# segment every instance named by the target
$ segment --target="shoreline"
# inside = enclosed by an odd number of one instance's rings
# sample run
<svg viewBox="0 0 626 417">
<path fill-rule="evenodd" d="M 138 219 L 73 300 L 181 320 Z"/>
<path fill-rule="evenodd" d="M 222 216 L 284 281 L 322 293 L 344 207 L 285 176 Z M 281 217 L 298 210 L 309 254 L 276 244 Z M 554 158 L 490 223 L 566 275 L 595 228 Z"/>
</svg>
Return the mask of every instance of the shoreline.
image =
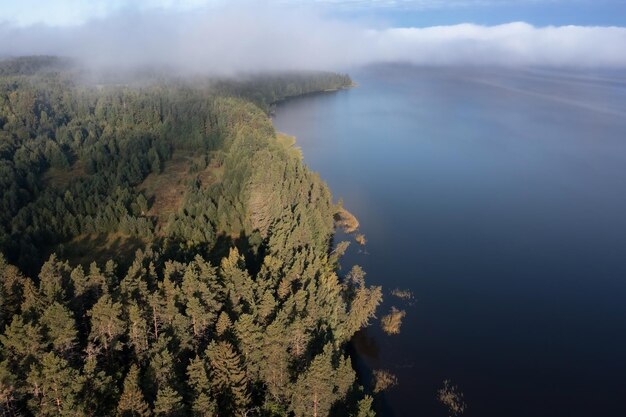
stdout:
<svg viewBox="0 0 626 417">
<path fill-rule="evenodd" d="M 359 87 L 359 84 L 353 81 L 350 85 L 334 88 L 327 89 L 308 92 L 281 98 L 274 101 L 269 104 L 269 108 L 268 112 L 270 116 L 270 118 L 275 115 L 275 110 L 277 106 L 285 103 L 291 100 L 309 96 L 321 95 L 331 93 L 347 90 Z"/>
</svg>

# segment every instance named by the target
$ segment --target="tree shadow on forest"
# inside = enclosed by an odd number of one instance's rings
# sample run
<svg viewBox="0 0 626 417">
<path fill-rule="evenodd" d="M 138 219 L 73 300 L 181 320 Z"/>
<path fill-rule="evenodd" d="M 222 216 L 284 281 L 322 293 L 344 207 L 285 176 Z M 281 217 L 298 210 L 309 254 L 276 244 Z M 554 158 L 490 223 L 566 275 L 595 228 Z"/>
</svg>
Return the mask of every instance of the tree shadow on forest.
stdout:
<svg viewBox="0 0 626 417">
<path fill-rule="evenodd" d="M 258 236 L 254 233 L 250 236 L 246 235 L 242 230 L 237 238 L 223 233 L 219 235 L 213 247 L 208 251 L 207 256 L 208 261 L 215 266 L 219 266 L 223 258 L 229 256 L 231 248 L 235 247 L 244 258 L 248 272 L 253 276 L 257 274 L 261 267 L 266 250 L 266 246 Z"/>
<path fill-rule="evenodd" d="M 136 251 L 139 249 L 145 250 L 147 243 L 135 236 L 127 236 L 120 234 L 101 234 L 96 234 L 82 235 L 68 242 L 57 245 L 47 254 L 56 253 L 60 259 L 66 260 L 72 265 L 81 265 L 86 268 L 94 261 L 101 266 L 109 260 L 114 260 L 118 266 L 124 270 L 128 268 L 133 262 Z"/>
</svg>

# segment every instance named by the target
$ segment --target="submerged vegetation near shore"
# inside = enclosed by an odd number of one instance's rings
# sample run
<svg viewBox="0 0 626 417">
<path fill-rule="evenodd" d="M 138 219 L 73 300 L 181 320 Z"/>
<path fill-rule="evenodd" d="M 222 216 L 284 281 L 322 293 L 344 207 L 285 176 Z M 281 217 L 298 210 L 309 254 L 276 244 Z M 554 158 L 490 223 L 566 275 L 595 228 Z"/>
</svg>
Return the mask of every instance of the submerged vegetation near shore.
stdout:
<svg viewBox="0 0 626 417">
<path fill-rule="evenodd" d="M 410 290 L 406 290 L 398 288 L 396 288 L 391 291 L 391 295 L 403 300 L 411 300 L 414 298 L 413 294 Z"/>
<path fill-rule="evenodd" d="M 381 326 L 384 332 L 391 335 L 399 334 L 401 329 L 402 321 L 406 314 L 405 310 L 400 310 L 393 306 L 392 305 L 390 312 L 386 315 L 381 318 Z"/>
<path fill-rule="evenodd" d="M 382 297 L 380 288 L 366 286 L 363 270 L 355 266 L 343 281 L 337 276 L 338 256 L 328 251 L 334 230 L 335 207 L 327 186 L 303 164 L 292 143 L 276 133 L 264 109 L 278 97 L 346 85 L 350 79 L 340 75 L 312 73 L 285 77 L 265 77 L 239 84 L 166 81 L 88 85 L 79 83 L 44 58 L 0 62 L 0 332 L 0 408 L 9 415 L 40 416 L 184 415 L 265 416 L 349 415 L 371 416 L 371 397 L 364 396 L 345 351 L 346 342 L 372 318 Z"/>
<path fill-rule="evenodd" d="M 398 379 L 394 374 L 387 370 L 378 369 L 373 371 L 373 393 L 380 393 L 389 389 L 397 385 L 398 383 Z"/>
<path fill-rule="evenodd" d="M 447 409 L 449 417 L 456 417 L 462 415 L 466 411 L 467 407 L 466 402 L 465 404 L 463 393 L 459 390 L 457 386 L 453 385 L 450 380 L 445 380 L 442 388 L 437 392 L 437 398 Z"/>
<path fill-rule="evenodd" d="M 334 213 L 335 225 L 336 227 L 342 229 L 346 233 L 353 233 L 357 231 L 359 227 L 359 222 L 355 216 L 347 210 L 341 205 L 339 205 L 336 210 L 335 215 Z"/>
</svg>

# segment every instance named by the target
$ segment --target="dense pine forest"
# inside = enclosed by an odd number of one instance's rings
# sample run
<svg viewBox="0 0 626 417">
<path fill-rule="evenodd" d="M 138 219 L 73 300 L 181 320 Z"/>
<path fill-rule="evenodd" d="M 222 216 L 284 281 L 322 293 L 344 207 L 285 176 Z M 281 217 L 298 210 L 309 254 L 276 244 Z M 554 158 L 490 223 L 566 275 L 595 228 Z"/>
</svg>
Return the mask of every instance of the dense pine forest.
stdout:
<svg viewBox="0 0 626 417">
<path fill-rule="evenodd" d="M 290 138 L 276 133 L 268 116 L 272 103 L 289 96 L 350 86 L 349 76 L 324 73 L 295 73 L 230 80 L 191 79 L 158 74 L 94 78 L 64 59 L 46 57 L 0 60 L 0 415 L 13 416 L 372 416 L 371 399 L 358 384 L 345 347 L 353 335 L 368 324 L 381 300 L 381 288 L 366 286 L 363 271 L 357 266 L 338 275 L 341 250 L 333 250 L 335 204 L 326 185 L 304 165 Z"/>
</svg>

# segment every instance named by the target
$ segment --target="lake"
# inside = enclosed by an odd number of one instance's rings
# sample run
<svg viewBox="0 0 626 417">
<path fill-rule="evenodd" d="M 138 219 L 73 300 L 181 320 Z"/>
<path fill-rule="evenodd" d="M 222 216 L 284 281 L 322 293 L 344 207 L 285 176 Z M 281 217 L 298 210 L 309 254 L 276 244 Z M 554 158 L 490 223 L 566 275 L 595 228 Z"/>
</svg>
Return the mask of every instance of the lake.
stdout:
<svg viewBox="0 0 626 417">
<path fill-rule="evenodd" d="M 319 173 L 334 193 L 359 219 L 368 241 L 363 249 L 353 242 L 343 264 L 360 264 L 366 270 L 369 283 L 384 286 L 385 300 L 378 317 L 394 306 L 407 311 L 399 336 L 384 335 L 377 320 L 354 340 L 355 357 L 363 378 L 367 380 L 372 369 L 387 369 L 399 376 L 399 385 L 377 398 L 377 410 L 384 416 L 446 416 L 446 411 L 435 396 L 447 378 L 464 393 L 468 416 L 492 417 L 626 416 L 626 72 L 585 71 L 425 68 L 391 65 L 351 71 L 358 88 L 292 99 L 279 105 L 274 118 L 276 129 L 296 136 L 308 166 Z M 407 302 L 389 294 L 393 288 L 410 289 L 415 299 Z"/>
</svg>

